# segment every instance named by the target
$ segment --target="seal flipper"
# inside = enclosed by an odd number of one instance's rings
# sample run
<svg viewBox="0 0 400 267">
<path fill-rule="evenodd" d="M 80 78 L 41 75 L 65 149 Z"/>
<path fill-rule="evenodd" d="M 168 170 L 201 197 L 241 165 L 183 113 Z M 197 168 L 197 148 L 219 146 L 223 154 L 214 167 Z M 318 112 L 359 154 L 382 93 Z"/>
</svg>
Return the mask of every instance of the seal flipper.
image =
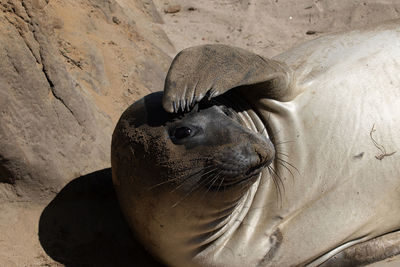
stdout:
<svg viewBox="0 0 400 267">
<path fill-rule="evenodd" d="M 344 267 L 349 266 L 362 266 L 382 261 L 400 254 L 400 231 L 396 231 L 375 238 L 352 246 L 338 253 L 320 265 L 318 266 L 325 267 L 332 267 L 339 266 Z"/>
<path fill-rule="evenodd" d="M 223 45 L 201 45 L 183 50 L 174 58 L 167 75 L 164 88 L 163 105 L 164 109 L 169 112 L 175 112 L 183 110 L 187 107 L 192 106 L 206 96 L 210 98 L 223 94 L 233 88 L 251 85 L 256 85 L 257 91 L 261 88 L 263 89 L 260 96 L 282 101 L 286 101 L 290 100 L 294 78 L 294 73 L 285 63 L 269 59 L 265 59 L 258 55 L 240 48 Z"/>
</svg>

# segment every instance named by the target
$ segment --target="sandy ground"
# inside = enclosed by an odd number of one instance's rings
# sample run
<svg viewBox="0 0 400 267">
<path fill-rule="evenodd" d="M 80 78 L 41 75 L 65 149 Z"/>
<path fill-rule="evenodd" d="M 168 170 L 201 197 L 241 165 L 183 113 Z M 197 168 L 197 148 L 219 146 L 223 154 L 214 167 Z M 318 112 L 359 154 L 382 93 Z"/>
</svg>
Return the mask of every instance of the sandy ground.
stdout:
<svg viewBox="0 0 400 267">
<path fill-rule="evenodd" d="M 172 56 L 185 47 L 208 43 L 218 43 L 239 46 L 268 57 L 276 55 L 301 42 L 332 32 L 350 29 L 372 24 L 391 19 L 400 18 L 400 0 L 332 1 L 304 0 L 206 0 L 155 0 L 156 8 L 160 11 L 164 24 L 160 25 L 167 34 L 176 50 L 168 52 Z M 79 260 L 69 262 L 62 257 L 70 257 L 66 251 L 50 249 L 39 242 L 38 234 L 39 224 L 38 218 L 43 214 L 43 208 L 49 203 L 42 203 L 35 205 L 20 202 L 16 202 L 11 205 L 0 205 L 0 228 L 9 230 L 6 236 L 0 236 L 0 266 L 57 266 L 62 265 L 53 260 L 57 259 L 67 266 L 79 266 Z M 168 14 L 163 11 L 172 5 L 180 5 L 179 12 Z M 70 212 L 81 206 L 80 202 L 73 206 L 69 207 Z M 392 259 L 387 261 L 388 266 L 398 266 Z M 110 256 L 120 257 L 117 251 Z M 77 196 L 82 198 L 82 194 L 78 192 Z M 72 212 L 71 217 L 79 215 Z M 119 245 L 115 245 L 116 250 L 120 249 Z M 123 262 L 117 266 L 126 266 Z M 93 210 L 89 204 L 88 211 Z M 144 264 L 140 266 L 152 266 Z M 105 246 L 104 251 L 109 248 Z M 113 194 L 107 191 L 109 195 Z"/>
<path fill-rule="evenodd" d="M 217 43 L 233 45 L 247 49 L 268 57 L 278 54 L 299 43 L 313 39 L 324 34 L 361 27 L 400 17 L 400 2 L 396 0 L 364 0 L 345 1 L 331 0 L 325 1 L 317 0 L 195 0 L 155 0 L 155 3 L 165 22 L 163 28 L 178 52 L 186 47 L 208 43 Z M 181 5 L 180 11 L 176 13 L 167 13 L 163 11 L 174 5 Z"/>
<path fill-rule="evenodd" d="M 38 203 L 34 204 L 25 202 L 13 202 L 15 203 L 0 204 L 0 219 L 0 229 L 7 229 L 7 231 L 3 231 L 0 240 L 0 266 L 14 267 L 25 266 L 63 266 L 50 258 L 42 248 L 40 245 L 37 232 L 39 227 L 39 221 L 38 219 L 43 210 L 45 203 Z"/>
</svg>

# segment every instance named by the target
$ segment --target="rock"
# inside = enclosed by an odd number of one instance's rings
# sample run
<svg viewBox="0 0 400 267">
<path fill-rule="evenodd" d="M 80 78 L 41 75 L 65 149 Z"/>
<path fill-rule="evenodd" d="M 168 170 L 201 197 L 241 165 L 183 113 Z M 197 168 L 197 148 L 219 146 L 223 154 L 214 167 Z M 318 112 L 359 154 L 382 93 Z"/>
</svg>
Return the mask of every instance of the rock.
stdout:
<svg viewBox="0 0 400 267">
<path fill-rule="evenodd" d="M 119 24 L 122 22 L 116 17 L 114 15 L 112 19 L 114 23 Z"/>
<path fill-rule="evenodd" d="M 141 96 L 148 93 L 150 89 L 161 90 L 166 69 L 171 59 L 167 54 L 173 50 L 165 36 L 150 26 L 147 18 L 133 1 L 110 1 L 104 2 L 90 1 L 88 6 L 82 5 L 79 1 L 57 2 L 35 1 L 36 6 L 29 1 L 15 1 L 1 5 L 0 26 L 1 34 L 0 91 L 1 96 L 0 141 L 0 182 L 13 185 L 22 197 L 44 196 L 49 192 L 57 192 L 70 180 L 81 175 L 109 166 L 110 141 L 112 130 L 117 118 L 126 106 Z M 129 99 L 123 96 L 123 91 L 134 86 L 136 94 Z M 122 20 L 129 22 L 122 31 L 115 28 Z M 123 82 L 119 77 L 126 73 L 133 73 Z M 153 75 L 151 79 L 147 76 L 150 70 Z"/>
<path fill-rule="evenodd" d="M 34 217 L 27 220 L 37 222 L 44 206 L 68 183 L 78 177 L 110 166 L 110 145 L 113 128 L 122 111 L 134 101 L 152 91 L 162 90 L 164 80 L 174 49 L 165 34 L 156 23 L 162 21 L 157 13 L 151 0 L 146 0 L 147 6 L 140 0 L 78 1 L 10 0 L 0 2 L 0 201 L 0 247 L 7 247 L 8 252 L 13 251 L 13 257 L 6 260 L 0 252 L 0 266 L 30 266 L 31 260 L 37 261 L 43 253 L 37 241 L 37 225 L 20 223 L 14 233 L 30 233 L 32 238 L 26 239 L 7 234 L 10 222 L 19 220 L 27 214 Z M 16 210 L 12 203 L 26 203 Z M 37 266 L 45 264 L 40 261 Z"/>
<path fill-rule="evenodd" d="M 180 11 L 181 9 L 181 5 L 166 5 L 168 6 L 164 8 L 164 12 L 167 13 L 176 13 Z"/>
</svg>

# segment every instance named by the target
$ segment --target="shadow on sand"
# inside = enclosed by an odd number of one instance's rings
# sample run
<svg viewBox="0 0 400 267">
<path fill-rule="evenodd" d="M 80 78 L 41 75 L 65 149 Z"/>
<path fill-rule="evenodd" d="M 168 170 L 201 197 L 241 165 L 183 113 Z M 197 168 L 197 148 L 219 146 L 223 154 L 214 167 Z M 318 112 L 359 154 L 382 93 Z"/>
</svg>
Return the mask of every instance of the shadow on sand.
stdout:
<svg viewBox="0 0 400 267">
<path fill-rule="evenodd" d="M 121 213 L 111 180 L 111 169 L 108 168 L 77 178 L 66 185 L 42 212 L 39 223 L 39 236 L 40 242 L 47 254 L 55 260 L 67 266 L 162 266 L 151 257 L 133 237 L 131 232 Z"/>
</svg>

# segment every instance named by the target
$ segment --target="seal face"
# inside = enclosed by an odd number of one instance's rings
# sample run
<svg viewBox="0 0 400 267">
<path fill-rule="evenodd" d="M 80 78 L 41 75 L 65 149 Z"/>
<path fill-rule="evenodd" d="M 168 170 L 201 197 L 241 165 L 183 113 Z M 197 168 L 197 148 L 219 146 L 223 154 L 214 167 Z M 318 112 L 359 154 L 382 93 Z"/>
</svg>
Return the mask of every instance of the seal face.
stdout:
<svg viewBox="0 0 400 267">
<path fill-rule="evenodd" d="M 207 171 L 210 173 L 209 177 L 215 176 L 215 178 L 205 183 L 211 189 L 218 189 L 239 184 L 248 182 L 266 166 L 270 164 L 274 155 L 274 149 L 271 142 L 252 132 L 239 123 L 238 118 L 233 112 L 228 112 L 229 109 L 223 106 L 211 106 L 203 110 L 198 111 L 195 109 L 181 118 L 166 125 L 166 130 L 172 143 L 178 146 L 183 146 L 189 154 L 194 154 L 195 156 L 187 155 L 194 160 L 201 159 L 203 171 Z"/>
<path fill-rule="evenodd" d="M 231 109 L 222 105 L 201 105 L 187 114 L 169 114 L 161 109 L 161 100 L 162 94 L 155 93 L 134 104 L 121 118 L 114 135 L 114 151 L 118 150 L 117 145 L 122 143 L 131 148 L 131 152 L 135 154 L 132 161 L 139 161 L 142 157 L 150 171 L 157 169 L 162 176 L 160 183 L 185 183 L 193 185 L 200 182 L 209 189 L 223 189 L 229 186 L 244 184 L 251 181 L 263 168 L 271 163 L 274 157 L 275 150 L 270 140 L 248 129 L 242 125 L 239 116 Z M 141 118 L 142 114 L 148 114 L 144 122 Z"/>
</svg>

